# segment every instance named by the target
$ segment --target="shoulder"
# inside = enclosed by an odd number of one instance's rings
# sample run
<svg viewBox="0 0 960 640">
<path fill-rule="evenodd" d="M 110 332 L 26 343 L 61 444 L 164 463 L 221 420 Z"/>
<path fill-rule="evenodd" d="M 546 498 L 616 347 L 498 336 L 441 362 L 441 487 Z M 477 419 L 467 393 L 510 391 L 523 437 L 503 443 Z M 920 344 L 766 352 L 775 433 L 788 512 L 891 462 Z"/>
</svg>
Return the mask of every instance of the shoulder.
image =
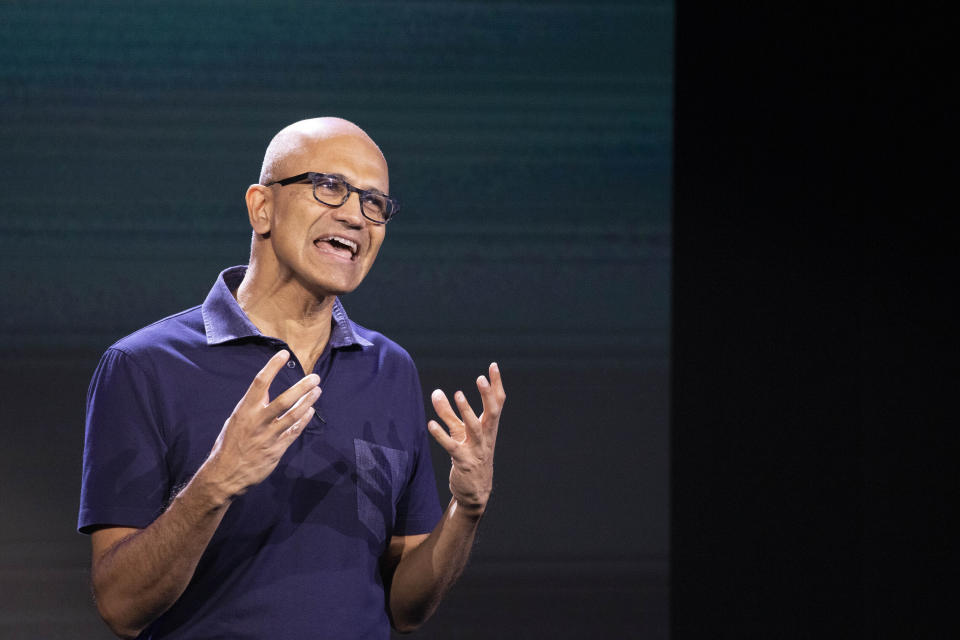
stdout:
<svg viewBox="0 0 960 640">
<path fill-rule="evenodd" d="M 159 320 L 128 335 L 117 341 L 108 348 L 108 352 L 121 353 L 136 360 L 149 359 L 165 353 L 182 351 L 198 344 L 206 344 L 206 336 L 200 306 L 196 306 Z"/>
<path fill-rule="evenodd" d="M 206 337 L 199 307 L 194 307 L 159 320 L 120 339 L 107 348 L 101 357 L 93 376 L 88 392 L 88 400 L 94 396 L 98 398 L 119 394 L 128 394 L 132 388 L 140 397 L 154 397 L 158 390 L 171 380 L 184 378 L 198 360 L 199 351 L 206 346 Z"/>
<path fill-rule="evenodd" d="M 376 375 L 379 385 L 390 385 L 405 389 L 412 389 L 419 393 L 420 385 L 418 370 L 410 354 L 396 342 L 382 334 L 351 321 L 355 335 L 368 342 L 353 350 L 355 361 L 368 363 L 364 366 L 372 374 Z"/>
<path fill-rule="evenodd" d="M 409 353 L 401 346 L 396 342 L 381 333 L 367 328 L 351 320 L 350 322 L 356 335 L 368 341 L 370 346 L 363 347 L 375 353 L 382 359 L 387 359 L 391 361 L 395 361 L 399 364 L 407 364 L 410 366 L 414 366 L 413 360 Z"/>
</svg>

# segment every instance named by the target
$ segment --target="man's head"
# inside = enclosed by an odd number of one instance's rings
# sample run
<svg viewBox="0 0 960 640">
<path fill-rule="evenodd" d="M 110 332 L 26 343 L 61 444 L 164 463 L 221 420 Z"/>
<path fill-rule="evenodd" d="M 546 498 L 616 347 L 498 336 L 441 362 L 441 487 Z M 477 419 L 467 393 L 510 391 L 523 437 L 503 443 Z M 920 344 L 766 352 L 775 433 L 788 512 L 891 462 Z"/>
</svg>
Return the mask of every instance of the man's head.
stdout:
<svg viewBox="0 0 960 640">
<path fill-rule="evenodd" d="M 370 137 L 356 125 L 340 118 L 326 117 L 299 121 L 281 130 L 268 145 L 262 166 L 259 183 L 248 187 L 246 198 L 249 218 L 254 231 L 251 262 L 258 270 L 272 272 L 282 279 L 297 281 L 306 289 L 318 296 L 346 293 L 356 288 L 371 268 L 384 238 L 385 226 L 363 216 L 358 193 L 351 192 L 343 206 L 332 206 L 321 203 L 314 197 L 314 186 L 310 180 L 283 185 L 276 182 L 308 172 L 335 174 L 356 188 L 388 194 L 389 190 L 388 168 L 383 154 Z"/>
</svg>

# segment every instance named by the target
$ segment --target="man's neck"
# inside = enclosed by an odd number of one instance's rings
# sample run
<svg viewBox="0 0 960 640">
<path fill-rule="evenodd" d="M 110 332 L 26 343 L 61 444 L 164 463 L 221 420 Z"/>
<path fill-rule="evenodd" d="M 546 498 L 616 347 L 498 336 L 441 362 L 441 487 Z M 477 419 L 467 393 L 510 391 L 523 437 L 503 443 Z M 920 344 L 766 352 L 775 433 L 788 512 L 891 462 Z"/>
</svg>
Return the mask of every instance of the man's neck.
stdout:
<svg viewBox="0 0 960 640">
<path fill-rule="evenodd" d="M 335 296 L 329 295 L 319 297 L 303 287 L 301 283 L 292 277 L 257 269 L 251 264 L 234 295 L 241 308 L 262 334 L 281 339 L 288 345 L 306 373 L 310 373 L 329 340 L 332 326 L 332 312 Z"/>
</svg>

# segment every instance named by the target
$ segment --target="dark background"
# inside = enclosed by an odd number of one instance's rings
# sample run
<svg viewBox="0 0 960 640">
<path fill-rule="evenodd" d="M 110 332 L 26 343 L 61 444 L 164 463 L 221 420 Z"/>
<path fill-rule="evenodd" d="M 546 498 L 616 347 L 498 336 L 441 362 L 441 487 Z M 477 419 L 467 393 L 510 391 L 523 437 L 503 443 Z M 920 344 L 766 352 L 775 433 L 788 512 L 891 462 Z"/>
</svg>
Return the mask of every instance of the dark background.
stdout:
<svg viewBox="0 0 960 640">
<path fill-rule="evenodd" d="M 946 132 L 956 113 L 956 100 L 947 95 L 956 75 L 950 28 L 938 3 L 899 5 L 848 3 L 677 3 L 671 466 L 671 624 L 673 638 L 956 638 L 958 474 L 956 400 L 960 394 L 955 312 L 950 307 L 958 289 L 956 214 L 956 146 Z"/>
<path fill-rule="evenodd" d="M 418 364 L 425 390 L 467 388 L 492 358 L 501 364 L 509 396 L 498 448 L 496 490 L 468 571 L 420 637 L 582 637 L 594 634 L 668 636 L 670 203 L 673 81 L 673 9 L 671 1 L 546 4 L 535 3 L 4 2 L 0 7 L 0 146 L 4 152 L 0 233 L 0 375 L 5 401 L 0 489 L 0 638 L 108 638 L 89 599 L 87 538 L 75 533 L 86 387 L 101 352 L 118 338 L 156 319 L 200 303 L 221 269 L 246 261 L 250 240 L 242 193 L 257 177 L 264 147 L 279 127 L 308 116 L 339 115 L 357 122 L 380 144 L 390 162 L 392 191 L 404 203 L 368 280 L 343 302 L 354 320 L 388 334 L 407 348 Z M 443 497 L 448 463 L 436 448 L 435 467 Z"/>
<path fill-rule="evenodd" d="M 423 637 L 666 637 L 666 569 L 646 540 L 666 541 L 665 445 L 651 438 L 666 413 L 664 374 L 637 328 L 667 327 L 635 316 L 625 291 L 646 296 L 672 274 L 670 399 L 670 625 L 673 638 L 955 637 L 957 449 L 955 400 L 960 394 L 952 297 L 956 297 L 955 147 L 944 134 L 957 109 L 946 94 L 955 72 L 945 43 L 952 38 L 941 8 L 821 5 L 677 3 L 672 234 L 650 236 L 643 208 L 657 201 L 655 166 L 669 179 L 668 163 L 617 173 L 640 158 L 643 104 L 669 109 L 670 74 L 653 83 L 648 63 L 662 72 L 651 27 L 673 19 L 638 5 L 457 4 L 458 21 L 433 2 L 408 5 L 406 27 L 443 42 L 414 61 L 412 45 L 391 56 L 341 46 L 341 57 L 365 72 L 337 77 L 378 97 L 343 107 L 324 85 L 294 85 L 361 122 L 385 146 L 399 190 L 398 157 L 422 143 L 388 143 L 422 123 L 425 104 L 477 134 L 472 148 L 427 127 L 427 136 L 450 144 L 413 154 L 451 177 L 428 182 L 427 172 L 410 171 L 399 194 L 421 200 L 395 227 L 369 283 L 345 302 L 410 343 L 426 375 L 457 385 L 507 338 L 514 362 L 498 351 L 510 384 L 514 429 L 502 432 L 497 496 L 472 565 Z M 293 83 L 312 74 L 314 39 L 256 41 L 265 23 L 236 18 L 236 28 L 255 35 L 232 49 L 202 44 L 225 36 L 209 26 L 231 20 L 225 5 L 209 5 L 197 16 L 157 9 L 145 21 L 161 24 L 160 69 L 138 75 L 150 55 L 84 57 L 93 33 L 104 47 L 144 48 L 154 33 L 118 4 L 100 5 L 126 22 L 87 15 L 83 36 L 60 24 L 63 10 L 3 5 L 3 147 L 19 149 L 5 165 L 3 256 L 7 277 L 3 317 L 56 316 L 63 300 L 120 294 L 121 307 L 95 300 L 85 336 L 128 315 L 149 320 L 167 311 L 153 302 L 184 294 L 193 305 L 223 263 L 243 260 L 247 234 L 238 226 L 239 192 L 253 178 L 263 144 L 278 123 L 228 125 L 230 119 L 284 111 L 283 122 L 318 112 L 257 88 L 300 59 L 307 70 L 283 76 Z M 2 631 L 7 637 L 104 637 L 84 594 L 86 542 L 71 533 L 79 463 L 79 409 L 92 362 L 121 326 L 80 349 L 54 345 L 31 321 L 5 326 L 4 385 Z M 393 302 L 385 315 L 363 298 L 410 259 L 427 284 L 403 281 L 401 300 L 470 291 L 458 304 L 483 298 L 479 277 L 463 275 L 477 264 L 524 264 L 512 276 L 535 270 L 530 255 L 542 255 L 547 279 L 573 256 L 583 256 L 585 290 L 554 292 L 534 331 L 477 331 L 484 317 L 447 305 L 460 329 L 420 343 Z M 471 216 L 440 216 L 434 189 L 456 184 L 477 194 L 560 172 L 565 185 L 580 174 L 561 172 L 576 157 L 599 186 L 651 181 L 626 209 L 596 205 L 622 201 L 623 192 L 610 188 L 567 212 L 533 213 L 539 193 L 511 188 L 507 199 L 457 203 L 509 221 L 454 235 Z M 153 149 L 169 158 L 148 168 L 190 175 L 179 187 L 199 213 L 162 205 L 168 180 L 127 209 L 116 205 L 104 167 L 133 173 Z M 124 118 L 92 123 L 81 145 L 72 125 L 49 133 L 68 89 L 93 104 L 127 104 Z M 266 66 L 279 47 L 307 50 L 257 75 L 204 72 L 206 50 L 225 71 L 242 51 Z M 100 207 L 75 207 L 47 171 L 58 167 L 64 176 L 90 171 Z M 203 157 L 250 134 L 232 172 L 183 163 L 190 145 Z M 531 163 L 529 172 L 476 182 L 455 160 Z M 578 139 L 627 150 L 604 163 L 572 144 L 577 125 L 601 132 L 625 120 L 631 127 Z M 88 281 L 111 284 L 83 294 L 68 286 L 83 258 L 102 266 Z M 574 327 L 590 303 L 602 328 L 562 341 L 559 326 Z M 384 81 L 406 98 L 383 102 L 364 80 L 382 65 Z M 527 280 L 499 281 L 501 297 L 548 295 Z M 517 106 L 515 137 L 504 122 L 479 126 L 508 102 Z M 143 114 L 158 106 L 174 120 L 147 137 Z M 561 149 L 537 155 L 526 133 L 546 130 Z M 224 255 L 204 254 L 221 241 L 206 225 L 216 209 L 223 223 Z M 163 272 L 142 296 L 143 265 L 162 260 Z M 626 253 L 636 262 L 610 260 L 621 280 L 586 268 Z M 192 261 L 205 261 L 203 277 L 176 279 Z M 136 140 L 107 150 L 102 142 L 125 131 Z M 173 78 L 140 95 L 168 66 Z M 579 540 L 556 554 L 526 552 Z M 401 113 L 413 122 L 371 126 Z M 90 75 L 86 85 L 69 78 L 76 68 Z M 14 15 L 33 16 L 26 26 L 10 27 Z M 474 28 L 482 15 L 493 16 L 490 30 Z M 230 125 L 231 138 L 202 137 Z M 23 71 L 23 56 L 38 61 L 31 75 Z M 434 206 L 433 225 L 415 225 Z M 265 25 L 289 25 L 280 11 Z M 510 153 L 482 154 L 494 142 Z M 580 102 L 557 100 L 566 87 Z M 447 278 L 438 293 L 429 278 Z M 91 228 L 99 216 L 116 222 Z M 50 246 L 72 258 L 56 260 Z"/>
</svg>

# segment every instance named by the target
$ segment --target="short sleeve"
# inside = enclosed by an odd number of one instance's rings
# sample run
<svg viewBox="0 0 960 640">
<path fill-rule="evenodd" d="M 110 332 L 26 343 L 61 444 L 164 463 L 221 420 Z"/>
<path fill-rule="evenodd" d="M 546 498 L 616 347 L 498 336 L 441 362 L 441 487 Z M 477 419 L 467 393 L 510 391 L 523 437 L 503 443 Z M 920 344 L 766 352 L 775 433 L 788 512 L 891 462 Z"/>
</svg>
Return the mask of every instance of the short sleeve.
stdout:
<svg viewBox="0 0 960 640">
<path fill-rule="evenodd" d="M 165 447 L 155 405 L 153 384 L 132 356 L 116 348 L 110 348 L 102 357 L 88 388 L 82 481 L 78 528 L 81 533 L 89 533 L 98 526 L 108 525 L 144 528 L 163 512 L 169 491 L 169 476 L 165 460 Z"/>
<path fill-rule="evenodd" d="M 414 431 L 415 446 L 412 458 L 412 471 L 406 487 L 397 504 L 396 519 L 393 530 L 393 535 L 414 535 L 431 532 L 442 515 L 431 458 L 420 383 L 415 368 L 411 361 L 412 377 L 409 401 L 412 407 L 412 422 L 410 426 Z"/>
</svg>

